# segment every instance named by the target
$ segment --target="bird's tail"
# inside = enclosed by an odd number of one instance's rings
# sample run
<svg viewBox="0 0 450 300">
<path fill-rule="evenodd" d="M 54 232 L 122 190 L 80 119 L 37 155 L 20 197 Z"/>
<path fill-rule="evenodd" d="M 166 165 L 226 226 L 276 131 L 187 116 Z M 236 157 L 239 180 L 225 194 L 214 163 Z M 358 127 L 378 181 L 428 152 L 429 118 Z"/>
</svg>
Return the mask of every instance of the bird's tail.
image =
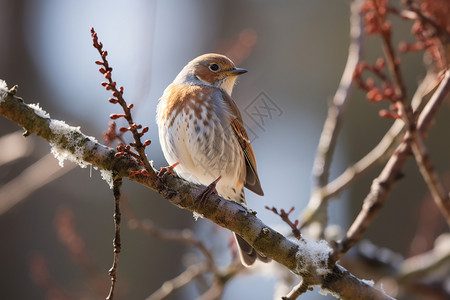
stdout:
<svg viewBox="0 0 450 300">
<path fill-rule="evenodd" d="M 238 249 L 241 261 L 244 266 L 248 267 L 252 265 L 257 259 L 261 261 L 266 263 L 271 261 L 271 259 L 259 253 L 240 236 L 236 234 L 234 234 L 238 247 Z"/>
</svg>

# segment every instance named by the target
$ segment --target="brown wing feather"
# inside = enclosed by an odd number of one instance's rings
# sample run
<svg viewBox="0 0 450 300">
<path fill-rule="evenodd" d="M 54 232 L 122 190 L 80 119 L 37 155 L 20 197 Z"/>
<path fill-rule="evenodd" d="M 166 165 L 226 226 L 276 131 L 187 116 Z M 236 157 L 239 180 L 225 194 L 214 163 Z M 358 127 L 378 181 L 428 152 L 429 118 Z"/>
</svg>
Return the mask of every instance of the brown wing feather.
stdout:
<svg viewBox="0 0 450 300">
<path fill-rule="evenodd" d="M 246 163 L 246 176 L 245 187 L 259 195 L 264 195 L 257 172 L 257 168 L 255 156 L 247 134 L 243 125 L 242 118 L 240 113 L 236 105 L 232 99 L 225 93 L 223 93 L 224 99 L 229 105 L 235 117 L 231 122 L 232 127 L 237 137 L 244 154 Z"/>
</svg>

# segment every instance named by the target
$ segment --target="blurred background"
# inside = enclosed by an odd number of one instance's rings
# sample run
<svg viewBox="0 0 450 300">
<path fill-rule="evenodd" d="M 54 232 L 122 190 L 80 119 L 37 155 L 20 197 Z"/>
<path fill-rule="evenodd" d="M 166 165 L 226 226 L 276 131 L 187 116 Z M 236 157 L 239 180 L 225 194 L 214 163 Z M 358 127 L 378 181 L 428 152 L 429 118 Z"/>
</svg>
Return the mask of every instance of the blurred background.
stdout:
<svg viewBox="0 0 450 300">
<path fill-rule="evenodd" d="M 137 122 L 150 127 L 147 137 L 153 141 L 147 153 L 157 167 L 167 166 L 159 145 L 155 116 L 157 102 L 163 91 L 188 61 L 203 53 L 218 52 L 227 55 L 249 72 L 240 78 L 233 95 L 242 113 L 257 158 L 264 198 L 247 191 L 247 203 L 270 226 L 281 224 L 280 218 L 263 207 L 267 205 L 287 209 L 294 206 L 296 215 L 305 207 L 310 196 L 312 164 L 329 103 L 337 87 L 346 62 L 349 39 L 349 1 L 253 1 L 249 0 L 207 1 L 116 1 L 0 0 L 0 77 L 10 86 L 19 85 L 19 95 L 28 103 L 38 103 L 55 119 L 63 120 L 102 142 L 102 132 L 108 128 L 109 114 L 120 112 L 118 106 L 108 103 L 109 94 L 99 85 L 103 79 L 94 62 L 100 58 L 93 47 L 89 28 L 94 27 L 108 52 L 114 80 L 124 87 L 126 101 L 135 105 L 134 117 Z M 47 156 L 51 147 L 34 135 L 22 140 L 19 126 L 0 117 L 1 156 L 18 156 L 0 163 L 0 202 L 17 198 L 17 203 L 2 210 L 0 216 L 0 295 L 5 299 L 96 299 L 105 297 L 109 286 L 108 270 L 112 262 L 113 214 L 112 192 L 97 170 L 78 168 L 67 162 L 62 170 L 55 159 Z M 376 244 L 407 256 L 429 250 L 436 235 L 445 230 L 445 223 L 431 200 L 414 162 L 410 161 L 405 170 L 406 177 L 398 183 L 382 211 L 365 236 Z M 183 271 L 191 249 L 181 244 L 159 240 L 127 227 L 125 220 L 122 230 L 122 251 L 119 264 L 118 299 L 144 299 L 168 280 Z M 156 193 L 126 180 L 123 188 L 128 208 L 140 219 L 149 219 L 159 227 L 173 229 L 193 228 L 225 265 L 230 259 L 228 243 L 232 234 L 205 220 L 195 221 L 191 213 L 171 205 Z M 362 92 L 354 90 L 333 163 L 332 179 L 375 146 L 393 122 L 377 117 L 382 105 L 369 104 Z M 381 169 L 380 165 L 329 206 L 330 222 L 348 228 L 357 213 L 374 177 Z M 271 299 L 274 292 L 274 273 L 236 277 L 227 287 L 223 299 Z M 436 127 L 431 130 L 427 143 L 438 170 L 448 182 L 450 178 L 449 105 L 438 114 Z M 410 95 L 425 74 L 421 53 L 404 55 L 402 66 Z M 395 41 L 412 41 L 409 22 L 394 19 Z M 380 54 L 379 40 L 368 37 L 364 51 L 364 58 L 373 63 Z M 173 295 L 169 299 L 193 299 L 199 294 L 193 285 Z M 252 113 L 263 102 L 273 109 L 260 110 L 267 117 L 259 118 Z M 308 293 L 301 299 L 325 299 L 324 296 Z"/>
</svg>

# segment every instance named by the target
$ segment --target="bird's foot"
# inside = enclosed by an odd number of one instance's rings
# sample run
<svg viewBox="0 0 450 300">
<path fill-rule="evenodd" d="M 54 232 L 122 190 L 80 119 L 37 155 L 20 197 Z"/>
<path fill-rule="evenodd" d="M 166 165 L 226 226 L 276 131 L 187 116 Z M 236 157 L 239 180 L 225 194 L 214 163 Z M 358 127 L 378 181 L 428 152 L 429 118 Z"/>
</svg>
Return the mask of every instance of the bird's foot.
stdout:
<svg viewBox="0 0 450 300">
<path fill-rule="evenodd" d="M 223 176 L 220 176 L 210 184 L 197 198 L 198 203 L 198 207 L 196 208 L 200 208 L 201 205 L 208 199 L 211 194 L 216 193 L 217 195 L 216 185 L 218 182 L 222 177 Z"/>
<path fill-rule="evenodd" d="M 160 180 L 164 181 L 169 174 L 174 175 L 175 175 L 173 170 L 178 164 L 179 166 L 179 162 L 174 163 L 174 164 L 167 167 L 161 167 L 157 175 Z"/>
</svg>

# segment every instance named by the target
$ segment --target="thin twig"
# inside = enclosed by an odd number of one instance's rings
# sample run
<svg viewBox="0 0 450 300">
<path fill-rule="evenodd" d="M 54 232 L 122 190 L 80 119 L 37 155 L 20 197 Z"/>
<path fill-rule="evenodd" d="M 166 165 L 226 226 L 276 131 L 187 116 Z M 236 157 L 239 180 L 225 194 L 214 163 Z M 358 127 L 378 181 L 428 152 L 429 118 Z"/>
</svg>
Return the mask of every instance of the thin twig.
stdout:
<svg viewBox="0 0 450 300">
<path fill-rule="evenodd" d="M 294 208 L 293 206 L 287 213 L 284 209 L 281 209 L 279 213 L 276 207 L 269 208 L 271 207 L 265 206 L 266 209 L 271 211 L 277 215 L 290 227 L 293 234 L 295 238 L 300 239 L 301 237 L 301 233 L 298 226 L 300 220 L 296 219 L 295 219 L 293 223 L 288 216 L 293 212 Z"/>
<path fill-rule="evenodd" d="M 378 177 L 374 179 L 369 193 L 364 200 L 363 206 L 360 212 L 347 232 L 345 237 L 341 242 L 336 245 L 333 253 L 330 257 L 332 261 L 336 261 L 350 249 L 360 239 L 372 222 L 375 217 L 381 209 L 387 197 L 395 184 L 402 176 L 401 171 L 409 156 L 409 146 L 403 143 L 398 146 Z"/>
<path fill-rule="evenodd" d="M 249 272 L 249 269 L 243 266 L 239 260 L 235 260 L 224 269 L 214 274 L 214 277 L 210 288 L 196 300 L 206 300 L 221 299 L 226 285 L 228 282 L 239 274 L 241 274 L 245 272 Z"/>
<path fill-rule="evenodd" d="M 450 41 L 450 33 L 446 30 L 437 24 L 434 20 L 424 15 L 423 11 L 418 7 L 418 4 L 411 0 L 405 0 L 404 2 L 409 9 L 416 15 L 415 19 L 419 19 L 422 23 L 430 25 L 436 32 L 437 35 L 442 38 L 443 42 L 447 43 L 448 42 Z"/>
<path fill-rule="evenodd" d="M 23 131 L 20 130 L 18 131 L 6 134 L 0 137 L 0 149 L 2 149 L 2 154 L 0 157 L 0 168 L 4 165 L 12 162 L 19 159 L 29 156 L 33 151 L 34 145 L 33 140 L 27 140 L 23 138 Z"/>
<path fill-rule="evenodd" d="M 343 118 L 349 98 L 349 94 L 355 69 L 360 59 L 362 45 L 363 31 L 360 12 L 360 8 L 364 1 L 360 0 L 356 0 L 351 3 L 350 32 L 351 41 L 349 46 L 347 62 L 338 88 L 329 107 L 327 119 L 326 119 L 320 139 L 314 163 L 313 172 L 315 179 L 316 190 L 328 184 L 329 173 L 333 155 L 342 123 Z"/>
<path fill-rule="evenodd" d="M 407 127 L 412 144 L 412 150 L 420 171 L 431 192 L 435 201 L 441 209 L 447 220 L 450 226 L 450 197 L 438 175 L 434 169 L 432 162 L 422 138 L 421 134 L 417 131 L 413 112 L 411 107 L 406 100 L 406 89 L 399 66 L 399 60 L 396 56 L 392 45 L 391 34 L 386 31 L 381 30 L 380 33 L 383 43 L 383 48 L 388 65 L 396 84 L 396 88 L 400 91 L 401 99 L 398 103 L 401 110 L 400 114 Z M 437 106 L 434 111 L 439 107 L 448 91 L 448 74 L 446 78 L 435 93 L 438 97 L 443 94 L 442 99 L 436 102 Z M 432 108 L 435 103 L 430 101 L 430 105 Z M 373 1 L 374 5 L 378 5 L 376 1 Z"/>
<path fill-rule="evenodd" d="M 419 115 L 417 123 L 417 128 L 421 133 L 428 131 L 428 127 L 432 124 L 432 120 L 435 116 L 439 108 L 447 98 L 446 97 L 449 92 L 450 79 L 449 81 L 450 74 L 450 70 L 447 70 L 444 74 L 442 80 L 437 89 L 428 103 L 424 108 L 421 114 Z"/>
<path fill-rule="evenodd" d="M 400 281 L 410 281 L 416 279 L 426 278 L 433 271 L 441 268 L 446 265 L 450 264 L 450 234 L 446 233 L 437 238 L 433 249 L 424 253 L 411 257 L 403 261 L 403 262 L 399 267 L 395 276 Z"/>
<path fill-rule="evenodd" d="M 49 153 L 33 164 L 25 169 L 22 173 L 2 186 L 0 188 L 0 211 L 0 215 L 4 214 L 31 194 L 42 187 L 55 180 L 74 169 L 78 165 L 74 164 L 68 164 L 62 169 L 55 160 L 53 154 Z"/>
<path fill-rule="evenodd" d="M 352 84 L 354 71 L 360 59 L 363 35 L 363 30 L 360 10 L 364 1 L 360 0 L 354 0 L 350 7 L 351 12 L 350 23 L 350 39 L 351 37 L 346 65 L 338 88 L 329 107 L 328 112 L 320 138 L 313 166 L 314 185 L 310 203 L 321 210 L 314 209 L 317 212 L 323 212 L 314 215 L 315 219 L 320 215 L 320 222 L 325 225 L 327 217 L 326 203 L 322 200 L 320 191 L 328 182 L 330 169 L 334 152 L 348 102 L 350 89 Z"/>
<path fill-rule="evenodd" d="M 156 226 L 149 220 L 138 220 L 135 218 L 131 218 L 129 221 L 129 227 L 133 229 L 136 228 L 149 235 L 153 237 L 169 241 L 174 241 L 184 243 L 192 246 L 197 248 L 205 257 L 209 266 L 213 271 L 217 271 L 217 266 L 214 259 L 213 255 L 209 249 L 205 245 L 202 241 L 196 239 L 192 231 L 188 229 L 178 230 L 171 230 L 160 228 Z"/>
<path fill-rule="evenodd" d="M 294 287 L 289 294 L 284 297 L 282 297 L 282 300 L 294 300 L 298 298 L 301 295 L 307 292 L 309 288 L 309 285 L 304 282 L 306 281 L 302 280 L 299 284 Z"/>
<path fill-rule="evenodd" d="M 362 209 L 346 234 L 346 236 L 341 242 L 337 244 L 331 258 L 332 261 L 337 261 L 344 254 L 360 239 L 382 207 L 393 186 L 402 176 L 401 170 L 411 154 L 411 148 L 409 142 L 412 141 L 411 133 L 408 131 L 405 136 L 404 142 L 398 146 L 380 174 L 373 182 L 369 193 L 366 197 Z M 449 92 L 449 84 L 448 75 L 446 75 L 447 80 L 441 82 L 441 84 L 435 92 L 426 106 L 433 107 L 445 99 L 445 95 Z M 424 116 L 420 118 L 418 128 L 427 129 L 433 118 Z M 437 110 L 429 108 L 423 110 L 422 114 L 427 113 L 434 114 Z M 448 202 L 442 203 L 448 207 Z M 426 133 L 421 131 L 420 134 Z"/>
<path fill-rule="evenodd" d="M 203 262 L 197 264 L 189 266 L 186 270 L 174 278 L 170 280 L 164 282 L 161 287 L 145 299 L 147 300 L 157 300 L 164 299 L 175 291 L 179 289 L 192 282 L 196 278 L 208 271 L 209 267 L 207 263 Z"/>
<path fill-rule="evenodd" d="M 113 182 L 114 206 L 114 220 L 115 236 L 113 242 L 114 256 L 113 260 L 113 264 L 110 270 L 109 269 L 109 274 L 111 278 L 111 286 L 110 291 L 106 299 L 110 300 L 114 299 L 114 294 L 115 286 L 117 279 L 117 275 L 119 254 L 121 250 L 120 225 L 121 220 L 120 201 L 121 194 L 120 190 L 122 183 L 122 178 L 117 176 L 116 173 Z"/>
<path fill-rule="evenodd" d="M 450 196 L 434 167 L 425 145 L 421 136 L 422 131 L 414 131 L 412 135 L 412 150 L 421 173 L 430 190 L 434 200 L 447 220 L 447 222 L 450 226 Z M 450 71 L 447 71 L 444 78 L 432 98 L 424 109 L 422 113 L 419 117 L 419 121 L 418 128 L 424 129 L 428 127 L 426 124 L 432 120 L 438 109 L 446 98 L 450 90 Z"/>
<path fill-rule="evenodd" d="M 339 176 L 320 189 L 314 191 L 306 208 L 303 213 L 303 218 L 300 229 L 308 225 L 311 221 L 316 219 L 318 214 L 326 208 L 325 202 L 337 196 L 364 174 L 377 165 L 389 159 L 393 152 L 400 142 L 403 136 L 402 134 L 405 130 L 405 126 L 403 120 L 396 120 L 381 140 L 373 149 L 357 162 L 350 166 Z M 426 76 L 419 85 L 414 94 L 412 101 L 413 110 L 416 115 L 420 113 L 427 94 L 430 90 L 430 86 L 433 86 L 437 75 L 433 72 L 428 72 Z"/>
<path fill-rule="evenodd" d="M 93 45 L 100 54 L 102 61 L 96 61 L 95 64 L 102 66 L 98 71 L 103 74 L 107 82 L 102 82 L 102 86 L 111 91 L 113 96 L 109 101 L 114 104 L 118 104 L 122 107 L 124 114 L 114 114 L 110 115 L 111 119 L 125 118 L 129 126 L 128 128 L 122 127 L 118 129 L 123 132 L 130 131 L 134 139 L 134 143 L 130 143 L 126 150 L 131 146 L 135 149 L 139 157 L 139 161 L 146 169 L 142 171 L 135 174 L 141 174 L 145 176 L 150 176 L 154 182 L 157 178 L 156 174 L 145 153 L 145 148 L 151 143 L 149 139 L 142 143 L 141 138 L 149 129 L 148 127 L 141 128 L 143 126 L 135 123 L 131 114 L 131 109 L 133 108 L 133 104 L 128 104 L 123 97 L 123 92 L 124 90 L 122 86 L 118 87 L 116 82 L 112 80 L 112 70 L 107 59 L 108 52 L 103 49 L 103 44 L 98 41 L 98 36 L 93 27 L 91 29 L 91 34 L 93 41 Z M 142 128 L 141 132 L 138 131 Z M 127 154 L 130 154 L 128 150 Z"/>
<path fill-rule="evenodd" d="M 333 180 L 320 190 L 321 197 L 325 200 L 335 197 L 362 175 L 376 165 L 388 159 L 391 155 L 395 148 L 399 143 L 402 137 L 401 133 L 405 130 L 403 120 L 396 120 L 381 140 L 371 151 L 358 161 L 346 169 L 343 173 Z M 413 97 L 412 104 L 414 113 L 417 114 L 421 112 L 421 107 L 423 104 L 425 95 L 429 92 L 431 84 L 436 80 L 436 74 L 432 72 L 429 72 L 419 85 Z"/>
</svg>

